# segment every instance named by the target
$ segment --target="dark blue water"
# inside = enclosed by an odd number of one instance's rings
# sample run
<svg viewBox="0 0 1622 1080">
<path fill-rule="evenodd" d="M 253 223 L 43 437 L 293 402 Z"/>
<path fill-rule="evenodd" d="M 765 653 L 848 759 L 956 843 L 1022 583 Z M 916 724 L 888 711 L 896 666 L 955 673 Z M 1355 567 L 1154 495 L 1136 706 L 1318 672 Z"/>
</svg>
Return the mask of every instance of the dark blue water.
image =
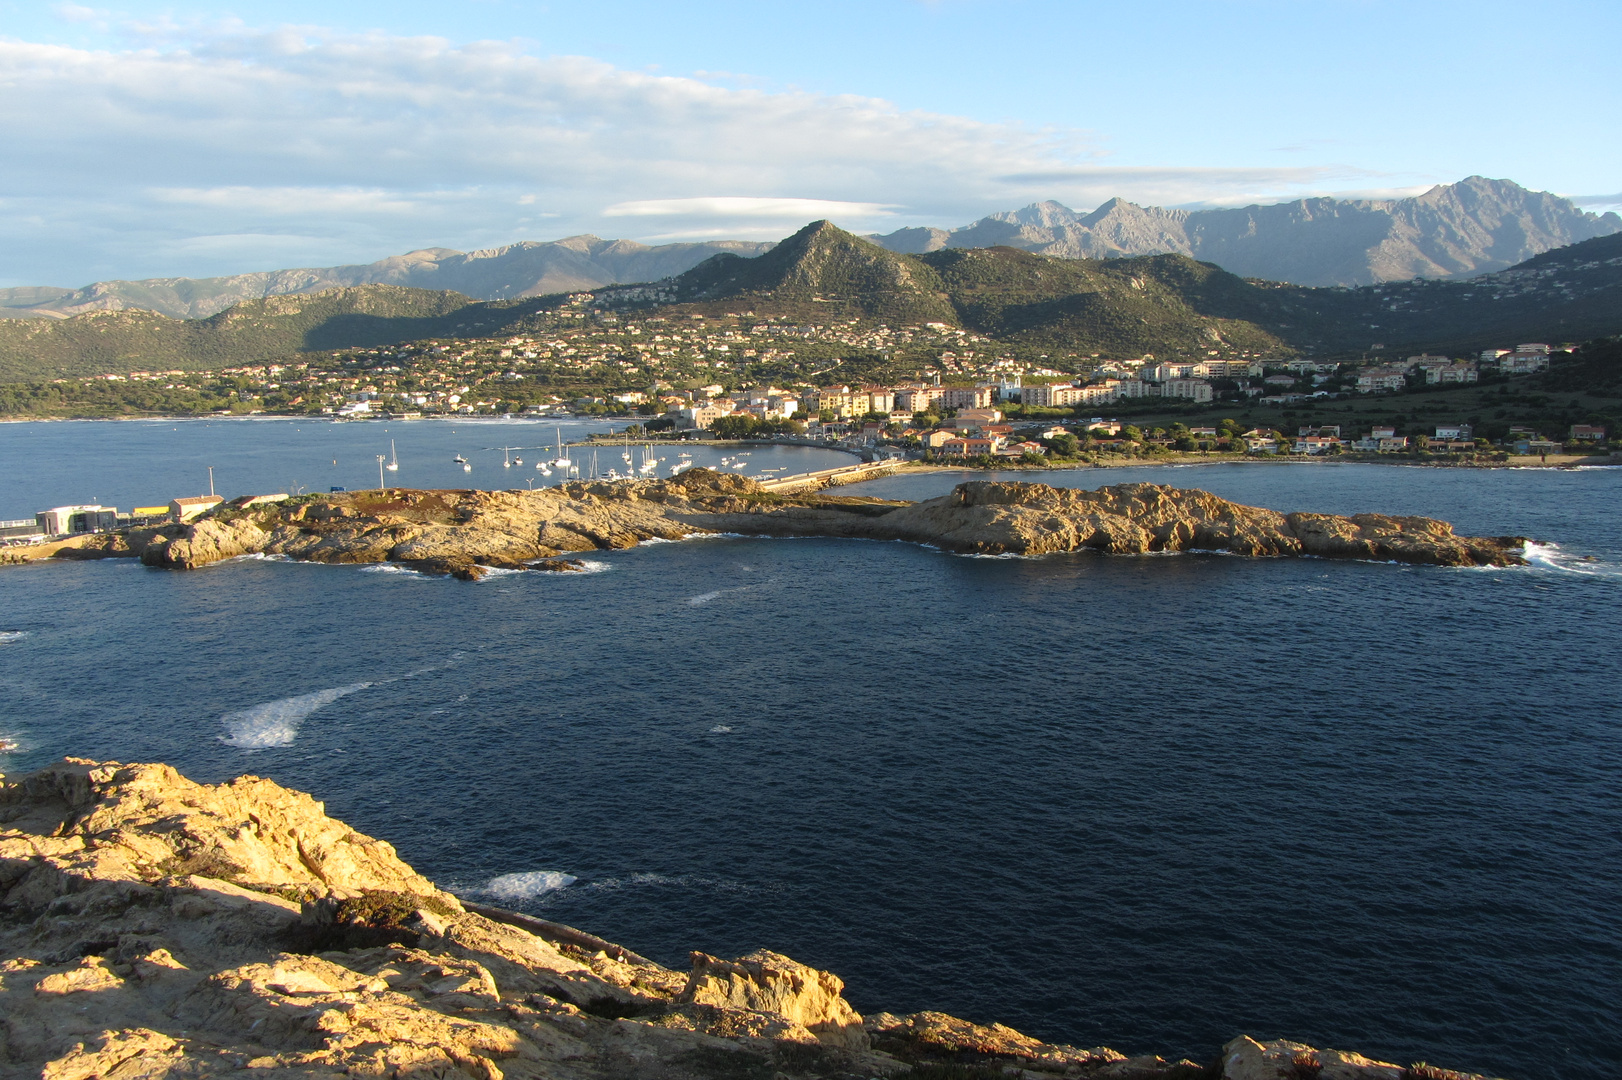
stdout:
<svg viewBox="0 0 1622 1080">
<path fill-rule="evenodd" d="M 5 731 L 25 744 L 5 767 L 12 772 L 67 754 L 170 761 L 199 780 L 251 771 L 306 790 L 442 883 L 477 890 L 501 875 L 553 871 L 575 882 L 509 902 L 591 930 L 677 966 L 692 947 L 730 956 L 764 945 L 841 974 L 860 1010 L 933 1008 L 1063 1041 L 1204 1058 L 1240 1031 L 1526 1078 L 1616 1076 L 1622 1058 L 1622 679 L 1614 638 L 1622 606 L 1622 476 L 1612 472 L 1525 473 L 1379 468 L 1238 468 L 1063 474 L 1055 482 L 1160 479 L 1281 508 L 1433 512 L 1478 533 L 1525 533 L 1561 544 L 1524 570 L 1464 570 L 1206 556 L 967 559 L 900 544 L 719 538 L 599 554 L 590 575 L 507 574 L 473 584 L 366 569 L 241 560 L 185 575 L 114 562 L 22 567 L 0 573 L 1 672 Z M 892 494 L 952 481 L 923 476 L 871 485 Z"/>
</svg>

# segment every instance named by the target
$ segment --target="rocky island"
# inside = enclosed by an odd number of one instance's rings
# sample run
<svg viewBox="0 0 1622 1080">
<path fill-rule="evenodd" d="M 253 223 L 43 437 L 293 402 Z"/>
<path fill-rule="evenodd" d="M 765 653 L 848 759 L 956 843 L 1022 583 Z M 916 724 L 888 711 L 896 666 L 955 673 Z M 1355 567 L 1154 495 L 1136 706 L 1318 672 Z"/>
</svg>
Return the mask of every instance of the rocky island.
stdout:
<svg viewBox="0 0 1622 1080">
<path fill-rule="evenodd" d="M 167 766 L 68 759 L 35 772 L 0 779 L 0 1076 L 49 1080 L 139 1080 L 220 1075 L 447 1080 L 653 1080 L 914 1077 L 918 1080 L 1196 1080 L 1482 1080 L 1420 1063 L 1406 1067 L 1296 1042 L 1239 1036 L 1201 1062 L 1045 1043 L 998 1024 L 984 1025 L 933 1012 L 861 1016 L 843 997 L 841 979 L 764 949 L 730 961 L 694 951 L 688 971 L 674 970 L 579 930 L 460 899 L 417 874 L 387 843 L 352 831 L 309 796 L 249 775 L 217 786 L 192 783 Z"/>
<path fill-rule="evenodd" d="M 957 553 L 1030 555 L 1087 550 L 1116 554 L 1215 550 L 1255 557 L 1308 556 L 1455 566 L 1521 565 L 1524 537 L 1457 537 L 1449 524 L 1429 518 L 1363 514 L 1349 517 L 1303 512 L 1285 513 L 1240 505 L 1205 492 L 1137 482 L 1086 491 L 1029 483 L 976 481 L 960 484 L 948 495 L 915 503 L 820 493 L 780 494 L 737 475 L 693 469 L 669 480 L 573 482 L 548 489 L 499 491 L 386 489 L 308 496 L 256 504 L 225 504 L 190 522 L 103 533 L 37 549 L 12 549 L 7 562 L 52 555 L 61 558 L 137 557 L 150 566 L 189 570 L 241 555 L 260 554 L 331 563 L 395 562 L 425 573 L 477 578 L 488 568 L 580 569 L 568 556 L 588 551 L 629 547 L 650 539 L 678 539 L 702 532 L 782 537 L 837 537 L 914 542 Z"/>
</svg>

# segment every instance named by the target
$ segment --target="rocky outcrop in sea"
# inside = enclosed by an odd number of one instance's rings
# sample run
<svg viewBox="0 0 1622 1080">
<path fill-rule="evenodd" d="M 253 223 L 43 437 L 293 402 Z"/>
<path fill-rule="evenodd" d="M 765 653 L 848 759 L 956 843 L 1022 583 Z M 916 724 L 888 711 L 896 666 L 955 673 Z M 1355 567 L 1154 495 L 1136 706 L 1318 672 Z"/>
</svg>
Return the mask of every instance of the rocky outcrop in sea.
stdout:
<svg viewBox="0 0 1622 1080">
<path fill-rule="evenodd" d="M 938 1013 L 859 1015 L 843 997 L 840 978 L 764 949 L 729 961 L 695 951 L 688 971 L 673 970 L 582 931 L 465 901 L 415 873 L 387 843 L 352 831 L 309 796 L 250 775 L 217 786 L 192 783 L 167 766 L 67 759 L 38 771 L 0 779 L 0 1076 L 49 1080 L 154 1080 L 161 1077 L 433 1078 L 437 1080 L 755 1080 L 877 1077 L 1150 1080 L 1482 1080 L 1421 1064 L 1406 1067 L 1290 1041 L 1236 1038 L 1203 1062 L 1045 1043 L 998 1024 L 982 1025 Z"/>
<path fill-rule="evenodd" d="M 1524 537 L 1457 537 L 1448 523 L 1421 517 L 1284 513 L 1237 504 L 1203 491 L 1140 483 L 1082 491 L 1039 484 L 977 481 L 960 484 L 947 496 L 915 503 L 817 493 L 782 495 L 740 476 L 695 468 L 672 479 L 625 482 L 574 482 L 550 489 L 501 491 L 388 489 L 318 495 L 242 508 L 227 504 L 188 524 L 123 530 L 48 548 L 58 558 L 138 557 L 148 565 L 188 570 L 249 553 L 333 563 L 397 562 L 422 572 L 476 578 L 488 568 L 581 569 L 569 555 L 703 533 L 912 541 L 959 553 L 1029 555 L 1086 550 L 1122 555 L 1199 550 L 1262 557 L 1314 556 L 1453 566 L 1521 565 Z"/>
</svg>

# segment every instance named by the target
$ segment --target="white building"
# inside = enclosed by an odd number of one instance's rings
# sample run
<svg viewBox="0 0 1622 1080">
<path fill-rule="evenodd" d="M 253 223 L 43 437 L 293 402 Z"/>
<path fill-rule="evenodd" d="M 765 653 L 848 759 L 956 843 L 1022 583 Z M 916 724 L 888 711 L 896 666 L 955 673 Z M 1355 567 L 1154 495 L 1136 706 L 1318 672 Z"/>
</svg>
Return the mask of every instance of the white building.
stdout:
<svg viewBox="0 0 1622 1080">
<path fill-rule="evenodd" d="M 1210 402 L 1214 396 L 1211 383 L 1200 379 L 1180 378 L 1166 381 L 1162 387 L 1161 394 L 1166 397 L 1186 399 L 1198 402 Z"/>
<path fill-rule="evenodd" d="M 39 531 L 48 536 L 55 536 L 100 531 L 117 527 L 116 508 L 97 505 L 73 505 L 53 508 L 36 513 L 35 520 Z"/>
</svg>

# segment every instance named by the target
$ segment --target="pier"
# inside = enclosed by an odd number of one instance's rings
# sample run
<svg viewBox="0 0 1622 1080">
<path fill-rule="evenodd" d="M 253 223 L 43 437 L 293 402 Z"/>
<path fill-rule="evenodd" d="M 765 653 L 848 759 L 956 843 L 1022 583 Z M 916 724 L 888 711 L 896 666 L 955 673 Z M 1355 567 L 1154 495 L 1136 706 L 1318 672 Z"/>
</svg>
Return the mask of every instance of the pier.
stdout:
<svg viewBox="0 0 1622 1080">
<path fill-rule="evenodd" d="M 812 490 L 864 481 L 892 474 L 907 463 L 900 460 L 887 460 L 878 462 L 862 463 L 765 480 L 757 481 L 763 490 L 770 492 L 779 492 Z"/>
</svg>

